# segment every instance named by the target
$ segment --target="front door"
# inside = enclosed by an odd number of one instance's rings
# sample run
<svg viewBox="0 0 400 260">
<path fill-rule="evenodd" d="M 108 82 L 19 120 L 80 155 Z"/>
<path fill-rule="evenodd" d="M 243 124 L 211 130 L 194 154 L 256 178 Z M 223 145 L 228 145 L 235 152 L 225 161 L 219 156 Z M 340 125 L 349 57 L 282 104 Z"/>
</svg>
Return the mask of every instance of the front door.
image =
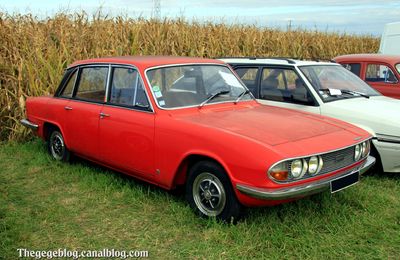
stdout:
<svg viewBox="0 0 400 260">
<path fill-rule="evenodd" d="M 395 98 L 400 98 L 400 84 L 399 79 L 393 69 L 389 64 L 377 63 L 367 63 L 365 73 L 365 81 L 378 91 L 384 95 Z"/>
<path fill-rule="evenodd" d="M 154 114 L 152 110 L 139 74 L 136 69 L 129 67 L 113 66 L 111 73 L 111 81 L 107 104 L 102 107 L 99 126 L 99 134 L 101 157 L 101 161 L 115 168 L 134 175 L 139 174 L 146 177 L 153 175 L 155 173 L 154 166 Z"/>
</svg>

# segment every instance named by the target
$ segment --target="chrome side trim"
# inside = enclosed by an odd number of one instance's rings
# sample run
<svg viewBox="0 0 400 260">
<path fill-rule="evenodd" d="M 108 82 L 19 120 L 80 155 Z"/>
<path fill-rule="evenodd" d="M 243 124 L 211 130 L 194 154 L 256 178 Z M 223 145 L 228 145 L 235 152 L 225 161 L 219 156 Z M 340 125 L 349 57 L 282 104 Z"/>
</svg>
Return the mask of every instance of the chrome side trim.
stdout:
<svg viewBox="0 0 400 260">
<path fill-rule="evenodd" d="M 36 131 L 37 130 L 39 126 L 38 125 L 33 123 L 26 119 L 23 119 L 19 121 L 22 123 L 20 124 L 24 125 L 24 126 Z"/>
<path fill-rule="evenodd" d="M 376 139 L 381 142 L 399 143 L 400 143 L 400 137 L 398 136 L 389 135 L 383 134 L 378 134 L 377 132 L 376 137 Z"/>
<path fill-rule="evenodd" d="M 349 175 L 359 170 L 361 176 L 363 174 L 375 164 L 376 159 L 369 155 L 363 164 L 353 169 L 349 172 L 347 171 L 341 175 L 337 175 L 321 180 L 296 186 L 282 188 L 272 189 L 260 188 L 241 184 L 237 184 L 236 187 L 240 192 L 251 197 L 260 199 L 273 200 L 283 200 L 303 197 L 322 192 L 330 189 L 330 183 L 335 179 Z"/>
</svg>

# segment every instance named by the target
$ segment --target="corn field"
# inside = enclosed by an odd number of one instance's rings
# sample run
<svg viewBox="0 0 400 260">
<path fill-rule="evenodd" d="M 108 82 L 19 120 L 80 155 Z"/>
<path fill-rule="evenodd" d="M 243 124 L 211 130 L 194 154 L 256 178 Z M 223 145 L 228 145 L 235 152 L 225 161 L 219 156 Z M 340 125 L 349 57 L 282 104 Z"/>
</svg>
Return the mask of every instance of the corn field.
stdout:
<svg viewBox="0 0 400 260">
<path fill-rule="evenodd" d="M 141 18 L 134 19 L 123 17 L 110 18 L 100 14 L 90 16 L 84 13 L 68 14 L 60 13 L 45 19 L 39 19 L 32 15 L 11 15 L 0 12 L 0 141 L 11 140 L 20 140 L 29 136 L 29 132 L 18 121 L 24 117 L 26 97 L 52 94 L 57 87 L 67 65 L 76 60 L 104 56 L 139 55 L 168 55 L 209 57 L 232 56 L 271 56 L 322 59 L 329 59 L 341 54 L 356 53 L 369 53 L 378 51 L 379 39 L 369 36 L 359 36 L 342 33 L 328 33 L 300 29 L 284 31 L 252 25 L 230 25 L 213 22 L 189 22 L 183 19 L 148 20 Z"/>
</svg>

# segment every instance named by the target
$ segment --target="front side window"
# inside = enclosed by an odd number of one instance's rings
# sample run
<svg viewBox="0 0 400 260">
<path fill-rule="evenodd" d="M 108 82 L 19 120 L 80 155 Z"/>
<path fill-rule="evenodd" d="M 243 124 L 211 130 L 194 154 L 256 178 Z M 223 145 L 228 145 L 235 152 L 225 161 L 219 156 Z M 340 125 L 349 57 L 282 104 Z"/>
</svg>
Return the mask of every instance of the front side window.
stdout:
<svg viewBox="0 0 400 260">
<path fill-rule="evenodd" d="M 367 96 L 376 96 L 381 95 L 358 77 L 346 69 L 341 66 L 335 65 L 311 65 L 309 66 L 299 66 L 299 68 L 321 97 L 325 102 L 340 99 Z"/>
<path fill-rule="evenodd" d="M 396 77 L 393 72 L 388 66 L 380 64 L 368 64 L 366 74 L 366 81 L 371 82 L 380 82 L 393 83 L 397 83 L 398 81 Z"/>
<path fill-rule="evenodd" d="M 350 71 L 356 75 L 360 77 L 361 68 L 361 64 L 359 63 L 344 63 L 346 64 L 342 64 L 342 66 Z"/>
<path fill-rule="evenodd" d="M 77 69 L 71 73 L 73 74 L 71 76 L 70 74 L 68 81 L 63 90 L 60 96 L 64 97 L 68 97 L 68 98 L 72 97 L 74 87 L 77 75 Z"/>
<path fill-rule="evenodd" d="M 113 68 L 112 73 L 112 78 L 111 91 L 109 101 L 109 103 L 117 105 L 135 107 L 148 108 L 149 104 L 141 78 L 137 70 L 130 68 Z"/>
<path fill-rule="evenodd" d="M 261 85 L 260 86 L 260 98 L 267 100 L 284 102 L 300 104 L 306 105 L 310 105 L 314 104 L 313 100 L 309 91 L 305 85 L 303 81 L 294 70 L 287 68 L 267 68 L 263 69 Z"/>
<path fill-rule="evenodd" d="M 108 67 L 85 67 L 81 69 L 78 87 L 75 97 L 79 99 L 90 101 L 99 102 L 104 102 L 106 89 L 106 85 L 108 73 Z"/>
<path fill-rule="evenodd" d="M 214 65 L 183 65 L 181 66 L 174 66 L 159 68 L 148 70 L 146 74 L 150 84 L 153 93 L 159 106 L 163 108 L 173 108 L 203 105 L 203 102 L 210 103 L 234 101 L 247 90 L 236 77 L 226 66 Z M 240 100 L 247 100 L 252 99 L 251 94 L 245 94 Z"/>
<path fill-rule="evenodd" d="M 238 67 L 240 68 L 235 68 L 235 71 L 249 90 L 251 91 L 253 95 L 257 96 L 257 80 L 258 68 L 252 68 L 242 67 Z"/>
</svg>

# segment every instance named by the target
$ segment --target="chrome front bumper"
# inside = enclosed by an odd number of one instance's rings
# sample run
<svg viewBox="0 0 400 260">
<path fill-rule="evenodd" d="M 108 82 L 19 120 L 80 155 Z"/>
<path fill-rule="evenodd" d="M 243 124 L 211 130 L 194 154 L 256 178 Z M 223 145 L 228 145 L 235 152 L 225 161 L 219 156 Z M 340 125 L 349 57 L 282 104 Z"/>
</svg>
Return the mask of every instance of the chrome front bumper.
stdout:
<svg viewBox="0 0 400 260">
<path fill-rule="evenodd" d="M 373 156 L 368 156 L 365 162 L 361 165 L 354 168 L 351 172 L 347 172 L 339 176 L 336 175 L 329 178 L 310 183 L 304 184 L 303 185 L 285 188 L 271 189 L 260 188 L 239 184 L 236 185 L 236 188 L 242 193 L 254 198 L 272 200 L 283 200 L 297 198 L 306 196 L 322 192 L 330 189 L 332 181 L 359 171 L 361 175 L 373 166 L 376 160 Z"/>
<path fill-rule="evenodd" d="M 39 126 L 38 125 L 33 123 L 26 119 L 23 119 L 20 121 L 23 126 L 24 124 L 24 126 L 29 128 L 33 130 L 37 130 Z"/>
</svg>

